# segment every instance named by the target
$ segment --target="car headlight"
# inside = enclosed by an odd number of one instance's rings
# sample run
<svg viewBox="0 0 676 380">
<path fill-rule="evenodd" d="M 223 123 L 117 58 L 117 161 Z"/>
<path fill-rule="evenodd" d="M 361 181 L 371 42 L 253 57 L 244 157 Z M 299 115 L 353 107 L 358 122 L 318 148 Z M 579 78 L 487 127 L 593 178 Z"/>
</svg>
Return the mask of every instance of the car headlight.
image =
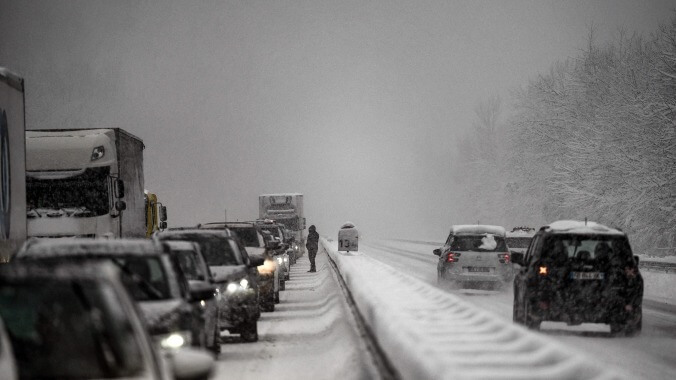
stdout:
<svg viewBox="0 0 676 380">
<path fill-rule="evenodd" d="M 284 262 L 288 262 L 289 260 L 289 258 L 288 257 L 284 257 L 283 260 Z"/>
<path fill-rule="evenodd" d="M 282 265 L 284 261 L 283 258 L 279 257 L 277 257 L 276 260 L 279 265 Z"/>
<path fill-rule="evenodd" d="M 259 273 L 262 274 L 272 274 L 275 270 L 277 266 L 276 264 L 276 260 L 268 259 L 266 259 L 263 265 L 258 266 L 257 268 Z"/>
<path fill-rule="evenodd" d="M 178 331 L 168 334 L 164 334 L 156 337 L 156 339 L 159 343 L 160 347 L 164 349 L 176 349 L 187 346 L 190 346 L 192 342 L 192 334 L 188 331 Z"/>
<path fill-rule="evenodd" d="M 245 290 L 249 288 L 249 282 L 245 277 L 238 282 L 232 282 L 227 285 L 226 290 L 231 293 L 234 293 L 238 291 Z"/>
</svg>

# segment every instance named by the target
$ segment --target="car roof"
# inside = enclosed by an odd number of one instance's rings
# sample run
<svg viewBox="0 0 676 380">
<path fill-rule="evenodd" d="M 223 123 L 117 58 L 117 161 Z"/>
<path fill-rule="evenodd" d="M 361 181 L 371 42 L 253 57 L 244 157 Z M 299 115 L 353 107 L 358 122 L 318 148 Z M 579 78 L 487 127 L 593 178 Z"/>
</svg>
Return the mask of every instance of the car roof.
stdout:
<svg viewBox="0 0 676 380">
<path fill-rule="evenodd" d="M 621 236 L 626 234 L 621 230 L 609 227 L 596 222 L 590 221 L 564 220 L 559 220 L 541 228 L 542 231 L 553 233 L 578 234 L 603 235 L 616 235 Z"/>
<path fill-rule="evenodd" d="M 257 224 L 254 222 L 248 222 L 244 221 L 246 222 L 231 222 L 211 223 L 207 223 L 210 224 L 223 224 L 224 226 L 237 228 L 238 227 L 257 227 Z"/>
<path fill-rule="evenodd" d="M 227 229 L 221 228 L 211 228 L 194 227 L 190 228 L 183 228 L 179 230 L 164 231 L 158 232 L 152 235 L 160 239 L 165 236 L 177 236 L 200 235 L 213 235 L 218 236 L 231 237 L 232 235 L 231 231 Z"/>
<path fill-rule="evenodd" d="M 14 261 L 10 264 L 0 266 L 0 282 L 7 279 L 12 280 L 35 279 L 61 279 L 65 280 L 80 279 L 103 281 L 116 281 L 119 277 L 119 270 L 114 264 L 104 261 L 81 263 L 75 263 L 71 261 L 66 261 L 47 264 L 43 262 L 29 261 Z"/>
<path fill-rule="evenodd" d="M 65 238 L 63 239 L 49 239 L 30 241 L 17 254 L 16 258 L 39 258 L 62 257 L 83 256 L 94 257 L 98 256 L 105 257 L 116 255 L 130 256 L 131 255 L 157 255 L 167 252 L 162 243 L 147 239 L 85 239 Z"/>
<path fill-rule="evenodd" d="M 490 225 L 475 225 L 452 225 L 450 234 L 457 235 L 476 235 L 491 234 L 500 236 L 504 237 L 506 233 L 504 228 L 500 226 Z"/>
</svg>

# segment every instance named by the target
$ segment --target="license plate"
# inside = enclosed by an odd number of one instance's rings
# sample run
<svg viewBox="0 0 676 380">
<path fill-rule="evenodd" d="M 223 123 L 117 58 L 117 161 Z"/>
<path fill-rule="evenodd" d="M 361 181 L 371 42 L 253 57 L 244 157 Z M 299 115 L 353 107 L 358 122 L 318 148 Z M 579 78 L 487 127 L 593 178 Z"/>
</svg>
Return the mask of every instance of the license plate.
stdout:
<svg viewBox="0 0 676 380">
<path fill-rule="evenodd" d="M 467 267 L 468 272 L 483 272 L 485 273 L 490 272 L 490 268 L 488 267 Z"/>
<path fill-rule="evenodd" d="M 572 280 L 602 280 L 605 278 L 605 274 L 601 272 L 572 272 L 570 275 Z"/>
</svg>

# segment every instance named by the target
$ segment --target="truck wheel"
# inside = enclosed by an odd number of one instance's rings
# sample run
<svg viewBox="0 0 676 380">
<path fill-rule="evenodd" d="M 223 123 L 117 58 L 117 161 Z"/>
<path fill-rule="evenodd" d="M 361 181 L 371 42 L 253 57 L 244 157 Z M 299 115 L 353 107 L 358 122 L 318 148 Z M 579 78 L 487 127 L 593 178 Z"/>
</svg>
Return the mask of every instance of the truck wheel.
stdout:
<svg viewBox="0 0 676 380">
<path fill-rule="evenodd" d="M 254 322 L 248 322 L 240 327 L 240 337 L 242 341 L 247 342 L 254 342 L 258 341 L 257 322 L 253 321 Z"/>
</svg>

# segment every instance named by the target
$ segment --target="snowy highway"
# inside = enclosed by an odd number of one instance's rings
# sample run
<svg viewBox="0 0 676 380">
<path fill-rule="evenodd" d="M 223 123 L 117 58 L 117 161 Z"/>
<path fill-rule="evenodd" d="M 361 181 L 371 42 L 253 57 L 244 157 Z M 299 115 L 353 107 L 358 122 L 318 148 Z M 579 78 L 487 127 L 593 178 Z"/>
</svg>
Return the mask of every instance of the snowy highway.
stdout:
<svg viewBox="0 0 676 380">
<path fill-rule="evenodd" d="M 629 378 L 656 379 L 669 379 L 676 378 L 676 364 L 673 360 L 676 349 L 676 305 L 649 299 L 652 293 L 658 294 L 660 289 L 652 289 L 651 278 L 661 276 L 644 270 L 643 274 L 646 285 L 646 294 L 644 304 L 644 324 L 642 333 L 638 337 L 628 338 L 615 338 L 610 336 L 607 325 L 584 324 L 576 327 L 571 327 L 558 323 L 543 323 L 541 334 L 564 344 L 572 350 L 580 351 L 584 355 L 605 367 L 612 368 Z M 361 242 L 360 252 L 421 280 L 436 286 L 436 272 L 437 258 L 431 251 L 439 246 L 419 242 L 415 243 L 390 240 Z M 513 298 L 511 286 L 499 291 L 491 291 L 463 289 L 444 289 L 479 307 L 488 311 L 509 322 L 512 322 L 512 306 Z"/>
</svg>

